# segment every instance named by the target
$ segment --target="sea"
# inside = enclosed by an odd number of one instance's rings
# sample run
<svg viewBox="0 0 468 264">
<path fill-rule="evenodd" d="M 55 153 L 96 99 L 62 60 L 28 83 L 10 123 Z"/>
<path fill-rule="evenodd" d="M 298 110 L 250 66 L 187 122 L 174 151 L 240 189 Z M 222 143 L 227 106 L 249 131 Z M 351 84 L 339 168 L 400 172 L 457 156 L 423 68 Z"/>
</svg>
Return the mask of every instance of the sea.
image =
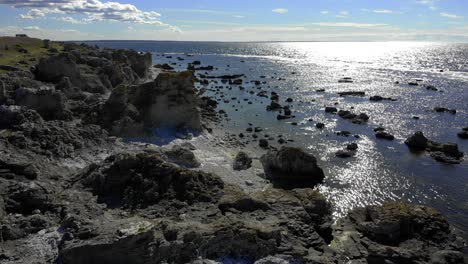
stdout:
<svg viewBox="0 0 468 264">
<path fill-rule="evenodd" d="M 194 61 L 200 61 L 202 66 L 214 65 L 213 71 L 197 71 L 197 73 L 215 76 L 223 75 L 244 74 L 243 90 L 234 85 L 211 83 L 207 85 L 196 84 L 198 89 L 207 88 L 206 94 L 219 100 L 218 110 L 224 110 L 228 116 L 218 127 L 234 135 L 249 133 L 244 130 L 252 125 L 263 129 L 259 136 L 267 135 L 276 139 L 269 144 L 280 146 L 276 141 L 280 136 L 291 141 L 287 145 L 302 147 L 315 156 L 326 175 L 325 182 L 318 187 L 332 203 L 335 217 L 344 216 L 351 208 L 393 201 L 402 201 L 432 206 L 441 211 L 461 233 L 468 239 L 468 140 L 457 138 L 457 133 L 468 126 L 468 44 L 412 42 L 272 42 L 250 43 L 197 42 L 146 41 L 97 41 L 86 43 L 102 47 L 135 49 L 139 51 L 152 53 L 154 64 L 168 63 L 178 71 L 187 69 L 188 64 Z M 422 131 L 428 139 L 443 143 L 454 142 L 465 155 L 465 160 L 460 164 L 445 164 L 436 161 L 427 154 L 410 152 L 404 141 L 417 131 Z M 261 90 L 279 93 L 281 104 L 290 106 L 296 118 L 287 120 L 277 120 L 277 112 L 265 111 L 271 99 L 255 96 Z M 370 118 L 366 124 L 356 124 L 324 111 L 326 105 L 358 113 L 366 113 Z M 343 159 L 335 156 L 335 152 L 354 142 L 359 145 L 355 157 Z M 393 141 L 377 139 L 374 132 L 376 127 L 383 127 L 396 137 Z M 339 96 L 338 92 L 359 91 L 365 92 L 365 96 Z M 456 114 L 434 112 L 434 107 L 443 107 L 456 110 Z M 368 98 L 375 95 L 397 99 L 372 102 Z M 246 148 L 260 152 L 257 142 L 251 142 Z M 346 137 L 337 135 L 336 131 L 350 131 L 352 136 Z M 315 128 L 317 121 L 326 124 L 324 129 Z M 352 78 L 353 82 L 338 82 L 345 77 Z M 434 86 L 438 91 L 428 90 L 426 86 Z M 418 82 L 418 86 L 408 85 L 409 82 Z M 292 98 L 292 103 L 285 102 L 286 98 Z M 261 85 L 254 85 L 256 80 L 260 81 Z"/>
</svg>

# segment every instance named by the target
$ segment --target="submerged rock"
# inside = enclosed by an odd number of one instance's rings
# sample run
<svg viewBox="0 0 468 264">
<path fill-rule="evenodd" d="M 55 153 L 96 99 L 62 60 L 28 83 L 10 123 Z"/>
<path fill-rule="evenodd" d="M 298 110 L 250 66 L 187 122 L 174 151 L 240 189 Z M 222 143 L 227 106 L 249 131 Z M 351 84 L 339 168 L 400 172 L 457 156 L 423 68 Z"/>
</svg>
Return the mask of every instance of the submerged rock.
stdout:
<svg viewBox="0 0 468 264">
<path fill-rule="evenodd" d="M 279 151 L 271 150 L 260 158 L 267 178 L 271 180 L 275 184 L 282 186 L 298 186 L 305 187 L 317 184 L 322 182 L 325 176 L 322 169 L 317 165 L 317 161 L 315 157 L 298 148 L 288 147 L 283 146 Z"/>
</svg>

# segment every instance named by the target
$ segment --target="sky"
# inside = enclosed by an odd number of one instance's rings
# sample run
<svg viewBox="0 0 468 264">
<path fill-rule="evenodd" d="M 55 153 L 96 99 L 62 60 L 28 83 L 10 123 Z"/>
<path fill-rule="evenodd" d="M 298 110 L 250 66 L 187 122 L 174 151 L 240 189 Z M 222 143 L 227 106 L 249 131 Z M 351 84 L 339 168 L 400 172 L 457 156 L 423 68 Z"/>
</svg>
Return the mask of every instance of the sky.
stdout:
<svg viewBox="0 0 468 264">
<path fill-rule="evenodd" d="M 0 0 L 0 35 L 13 35 L 17 33 L 25 33 L 31 36 L 56 40 L 169 40 L 202 41 L 435 41 L 468 42 L 468 0 L 238 0 L 234 1 L 218 0 L 73 0 Z"/>
</svg>

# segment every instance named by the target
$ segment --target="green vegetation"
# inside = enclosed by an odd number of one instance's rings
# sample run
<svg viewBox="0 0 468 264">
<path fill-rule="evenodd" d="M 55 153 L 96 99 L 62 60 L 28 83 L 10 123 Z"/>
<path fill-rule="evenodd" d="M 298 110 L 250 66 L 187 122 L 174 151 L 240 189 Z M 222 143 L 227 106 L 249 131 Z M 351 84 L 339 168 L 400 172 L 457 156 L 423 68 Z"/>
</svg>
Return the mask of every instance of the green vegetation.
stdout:
<svg viewBox="0 0 468 264">
<path fill-rule="evenodd" d="M 51 42 L 49 49 L 45 48 L 42 40 L 33 38 L 5 37 L 0 37 L 0 65 L 5 66 L 9 66 L 17 68 L 23 70 L 28 70 L 30 66 L 35 65 L 39 60 L 41 58 L 47 55 L 54 49 L 60 52 L 63 48 L 60 43 Z M 5 72 L 7 69 L 0 69 L 0 73 Z"/>
</svg>

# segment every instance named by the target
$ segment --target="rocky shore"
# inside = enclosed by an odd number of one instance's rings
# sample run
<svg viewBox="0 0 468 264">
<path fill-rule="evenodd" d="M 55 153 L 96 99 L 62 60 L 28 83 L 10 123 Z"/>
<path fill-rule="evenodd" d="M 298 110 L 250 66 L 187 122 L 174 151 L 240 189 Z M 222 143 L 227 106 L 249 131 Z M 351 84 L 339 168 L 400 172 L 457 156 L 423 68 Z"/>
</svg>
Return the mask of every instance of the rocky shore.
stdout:
<svg viewBox="0 0 468 264">
<path fill-rule="evenodd" d="M 316 157 L 299 148 L 270 146 L 271 136 L 258 140 L 259 147 L 269 150 L 259 160 L 263 169 L 262 180 L 268 183 L 261 189 L 250 189 L 229 179 L 229 171 L 243 171 L 249 169 L 253 162 L 248 153 L 239 152 L 230 168 L 219 175 L 205 171 L 196 154 L 196 147 L 183 140 L 207 134 L 225 114 L 216 110 L 217 102 L 195 88 L 195 83 L 213 81 L 241 86 L 244 81 L 240 75 L 213 76 L 206 74 L 197 76 L 193 71 L 209 71 L 214 68 L 194 62 L 192 71 L 172 72 L 170 64 L 153 67 L 151 54 L 127 50 L 104 49 L 83 44 L 63 43 L 48 49 L 40 59 L 29 59 L 28 69 L 6 64 L 0 74 L 0 263 L 9 263 L 256 263 L 430 263 L 435 264 L 464 263 L 463 249 L 465 244 L 443 215 L 429 206 L 393 203 L 354 209 L 345 217 L 336 221 L 332 217 L 332 206 L 316 188 L 327 176 L 317 163 Z M 409 148 L 429 152 L 436 160 L 458 164 L 463 156 L 454 145 L 430 141 L 419 132 L 405 142 Z M 149 136 L 156 130 L 163 130 L 181 140 L 170 148 L 146 143 L 128 143 L 125 139 Z M 276 93 L 269 94 L 258 92 L 258 96 L 272 99 L 267 111 L 278 111 L 278 120 L 292 118 L 291 98 L 283 99 Z M 370 118 L 365 114 L 327 107 L 326 111 L 357 124 L 365 124 Z M 250 127 L 245 134 L 261 133 L 261 127 Z M 348 145 L 345 150 L 355 153 L 358 145 Z M 391 138 L 380 130 L 379 138 Z M 277 142 L 282 145 L 288 141 L 280 137 Z M 241 146 L 243 142 L 236 138 L 235 142 Z M 353 82 L 345 78 L 339 82 Z"/>
</svg>

